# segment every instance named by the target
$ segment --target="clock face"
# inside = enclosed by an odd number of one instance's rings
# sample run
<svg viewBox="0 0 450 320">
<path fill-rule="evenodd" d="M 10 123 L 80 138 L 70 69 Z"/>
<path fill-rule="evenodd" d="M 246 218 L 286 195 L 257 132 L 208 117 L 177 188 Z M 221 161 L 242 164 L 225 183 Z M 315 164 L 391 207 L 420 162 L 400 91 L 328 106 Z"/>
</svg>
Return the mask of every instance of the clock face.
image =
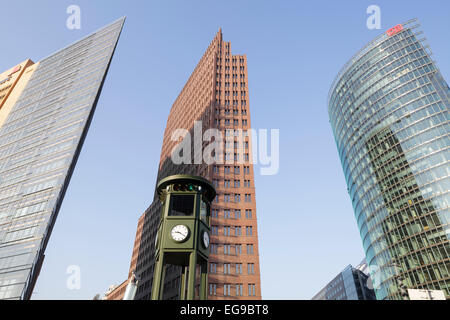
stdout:
<svg viewBox="0 0 450 320">
<path fill-rule="evenodd" d="M 182 242 L 186 240 L 188 238 L 189 234 L 189 229 L 187 226 L 183 225 L 175 225 L 171 230 L 171 236 L 174 241 L 178 242 Z"/>
<path fill-rule="evenodd" d="M 208 232 L 203 232 L 203 238 L 202 236 L 203 240 L 202 238 L 203 242 L 203 245 L 205 249 L 209 247 L 209 244 L 210 240 Z"/>
</svg>

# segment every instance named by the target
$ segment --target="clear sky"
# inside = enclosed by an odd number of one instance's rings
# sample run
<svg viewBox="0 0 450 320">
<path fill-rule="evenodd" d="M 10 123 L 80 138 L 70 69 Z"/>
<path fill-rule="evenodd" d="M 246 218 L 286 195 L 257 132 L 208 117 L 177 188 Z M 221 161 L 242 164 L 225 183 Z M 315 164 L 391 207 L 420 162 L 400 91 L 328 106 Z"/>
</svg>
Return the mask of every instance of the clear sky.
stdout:
<svg viewBox="0 0 450 320">
<path fill-rule="evenodd" d="M 334 78 L 343 65 L 364 45 L 386 29 L 412 18 L 418 17 L 438 65 L 446 80 L 450 80 L 450 1 L 273 1 L 130 1 L 2 0 L 0 23 L 2 46 L 0 53 L 0 71 L 6 70 L 28 58 L 37 61 L 124 15 L 127 19 L 93 121 L 47 248 L 45 261 L 33 295 L 33 299 L 92 299 L 96 293 L 104 294 L 110 284 L 120 284 L 127 276 L 138 218 L 150 204 L 153 196 L 164 128 L 172 104 L 218 29 L 222 28 L 224 39 L 231 42 L 233 54 L 247 54 L 252 126 L 257 129 L 280 129 L 280 170 L 276 176 L 255 176 L 260 249 L 262 296 L 266 299 L 309 299 L 348 264 L 357 265 L 364 255 L 360 238 L 327 114 L 327 93 Z M 71 3 L 81 7 L 81 30 L 66 29 L 66 9 Z M 381 30 L 368 30 L 366 8 L 373 4 L 381 7 Z M 81 289 L 69 290 L 66 284 L 69 275 L 65 272 L 70 265 L 78 265 L 81 271 Z"/>
</svg>

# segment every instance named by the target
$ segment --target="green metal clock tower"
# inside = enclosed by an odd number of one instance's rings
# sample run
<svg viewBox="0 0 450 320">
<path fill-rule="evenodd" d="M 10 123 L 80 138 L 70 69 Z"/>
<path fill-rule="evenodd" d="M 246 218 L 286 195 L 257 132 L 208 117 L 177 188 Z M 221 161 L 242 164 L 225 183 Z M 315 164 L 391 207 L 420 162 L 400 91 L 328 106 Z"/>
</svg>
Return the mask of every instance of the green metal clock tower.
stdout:
<svg viewBox="0 0 450 320">
<path fill-rule="evenodd" d="M 193 300 L 195 296 L 196 274 L 198 264 L 200 268 L 200 282 L 199 297 L 202 301 L 207 299 L 207 270 L 209 254 L 210 214 L 210 204 L 216 195 L 216 191 L 209 181 L 201 177 L 186 175 L 174 175 L 162 179 L 157 186 L 157 192 L 162 203 L 161 217 L 155 244 L 156 265 L 153 278 L 152 295 L 152 300 L 163 300 L 163 295 L 165 272 L 165 266 L 169 264 L 183 266 L 180 300 Z"/>
</svg>

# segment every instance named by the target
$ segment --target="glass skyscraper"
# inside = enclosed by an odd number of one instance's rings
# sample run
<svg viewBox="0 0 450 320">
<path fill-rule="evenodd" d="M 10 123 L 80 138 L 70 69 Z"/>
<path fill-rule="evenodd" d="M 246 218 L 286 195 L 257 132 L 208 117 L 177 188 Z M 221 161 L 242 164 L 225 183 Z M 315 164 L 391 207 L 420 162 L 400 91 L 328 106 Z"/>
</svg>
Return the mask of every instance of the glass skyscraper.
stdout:
<svg viewBox="0 0 450 320">
<path fill-rule="evenodd" d="M 371 287 L 370 275 L 367 273 L 366 262 L 364 261 L 359 265 L 353 268 L 350 264 L 330 282 L 311 299 L 314 300 L 375 300 L 375 295 L 374 291 Z"/>
<path fill-rule="evenodd" d="M 2 74 L 0 80 L 0 299 L 29 299 L 44 259 L 44 252 L 71 176 L 92 118 L 125 18 L 122 18 L 100 30 L 36 63 L 29 60 Z"/>
<path fill-rule="evenodd" d="M 407 288 L 442 290 L 450 298 L 450 229 L 449 225 L 450 183 L 450 122 L 450 90 L 433 60 L 416 20 L 410 20 L 387 31 L 369 43 L 350 60 L 339 73 L 330 90 L 328 105 L 329 116 L 369 267 L 377 299 L 402 299 L 395 276 L 401 275 Z"/>
</svg>

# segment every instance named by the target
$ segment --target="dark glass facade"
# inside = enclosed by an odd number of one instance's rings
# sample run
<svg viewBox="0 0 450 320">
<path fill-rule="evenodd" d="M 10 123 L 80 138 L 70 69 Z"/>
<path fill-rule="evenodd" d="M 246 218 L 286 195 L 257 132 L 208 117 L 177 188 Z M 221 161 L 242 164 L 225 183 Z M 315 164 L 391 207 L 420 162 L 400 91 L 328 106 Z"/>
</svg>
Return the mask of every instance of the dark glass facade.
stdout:
<svg viewBox="0 0 450 320">
<path fill-rule="evenodd" d="M 411 20 L 381 35 L 367 45 L 350 60 L 339 74 L 332 86 L 329 97 L 329 116 L 339 154 L 374 285 L 377 299 L 401 299 L 395 276 L 399 274 L 404 277 L 407 288 L 442 290 L 450 298 L 450 245 L 449 241 L 450 167 L 450 126 L 449 122 L 450 90 L 431 57 L 431 53 L 424 42 L 416 20 Z"/>
<path fill-rule="evenodd" d="M 0 299 L 29 299 L 41 267 L 47 243 L 94 112 L 97 101 L 125 19 L 123 18 L 54 54 L 34 65 L 34 72 L 0 129 Z"/>
<path fill-rule="evenodd" d="M 374 291 L 371 287 L 371 283 L 369 275 L 362 271 L 361 265 L 355 268 L 349 265 L 311 299 L 314 300 L 376 300 Z"/>
</svg>

